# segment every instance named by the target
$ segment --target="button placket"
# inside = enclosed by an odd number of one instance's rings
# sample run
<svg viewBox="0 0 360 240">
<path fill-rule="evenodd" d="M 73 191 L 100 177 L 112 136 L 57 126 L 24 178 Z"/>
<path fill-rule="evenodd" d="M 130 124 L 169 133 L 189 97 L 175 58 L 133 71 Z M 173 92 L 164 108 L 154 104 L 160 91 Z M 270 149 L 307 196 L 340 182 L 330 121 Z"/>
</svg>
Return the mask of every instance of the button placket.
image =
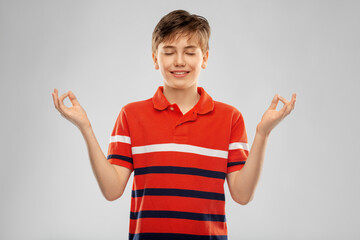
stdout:
<svg viewBox="0 0 360 240">
<path fill-rule="evenodd" d="M 197 118 L 197 113 L 195 112 L 189 112 L 181 118 L 178 120 L 180 121 L 178 121 L 176 126 L 180 126 L 185 123 L 191 121 L 195 121 Z"/>
</svg>

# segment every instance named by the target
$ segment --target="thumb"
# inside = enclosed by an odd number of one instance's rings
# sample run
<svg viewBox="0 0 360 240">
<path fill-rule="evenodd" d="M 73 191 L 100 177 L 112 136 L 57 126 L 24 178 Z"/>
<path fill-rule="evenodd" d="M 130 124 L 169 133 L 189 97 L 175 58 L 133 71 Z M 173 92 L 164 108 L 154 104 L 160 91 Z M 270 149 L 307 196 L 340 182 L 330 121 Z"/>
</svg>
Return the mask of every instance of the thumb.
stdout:
<svg viewBox="0 0 360 240">
<path fill-rule="evenodd" d="M 70 100 L 73 105 L 80 105 L 77 99 L 71 90 L 70 92 L 69 90 L 68 95 L 68 96 Z"/>
</svg>

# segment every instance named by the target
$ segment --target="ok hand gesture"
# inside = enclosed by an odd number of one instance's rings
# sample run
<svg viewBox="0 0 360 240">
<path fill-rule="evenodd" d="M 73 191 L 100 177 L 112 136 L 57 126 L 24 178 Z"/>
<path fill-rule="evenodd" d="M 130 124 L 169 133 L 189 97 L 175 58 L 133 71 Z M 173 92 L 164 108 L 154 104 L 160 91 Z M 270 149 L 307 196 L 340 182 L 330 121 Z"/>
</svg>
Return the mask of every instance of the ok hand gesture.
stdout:
<svg viewBox="0 0 360 240">
<path fill-rule="evenodd" d="M 85 111 L 81 106 L 75 96 L 70 90 L 59 97 L 58 96 L 58 90 L 55 88 L 53 93 L 52 94 L 55 107 L 60 113 L 62 116 L 71 122 L 81 130 L 82 130 L 87 127 L 91 126 L 90 122 Z M 68 96 L 73 106 L 69 107 L 65 106 L 63 102 L 64 100 L 67 96 Z"/>
<path fill-rule="evenodd" d="M 258 124 L 256 129 L 258 133 L 264 136 L 268 136 L 273 128 L 289 114 L 294 108 L 294 107 L 296 100 L 296 94 L 294 93 L 290 102 L 277 94 L 274 97 L 270 106 L 267 110 L 263 115 L 260 123 Z M 278 111 L 276 111 L 277 103 L 278 105 L 279 100 L 284 103 L 284 105 L 282 109 Z"/>
</svg>

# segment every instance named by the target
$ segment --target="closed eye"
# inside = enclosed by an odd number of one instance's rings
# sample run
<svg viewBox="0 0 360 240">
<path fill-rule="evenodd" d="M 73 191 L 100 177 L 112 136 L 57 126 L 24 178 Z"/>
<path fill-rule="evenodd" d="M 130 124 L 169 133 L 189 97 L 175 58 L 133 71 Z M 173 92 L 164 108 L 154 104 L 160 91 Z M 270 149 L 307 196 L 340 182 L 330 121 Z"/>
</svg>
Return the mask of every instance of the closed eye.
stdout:
<svg viewBox="0 0 360 240">
<path fill-rule="evenodd" d="M 172 55 L 174 53 L 163 53 L 166 55 Z M 188 55 L 195 55 L 195 53 L 185 53 Z"/>
</svg>

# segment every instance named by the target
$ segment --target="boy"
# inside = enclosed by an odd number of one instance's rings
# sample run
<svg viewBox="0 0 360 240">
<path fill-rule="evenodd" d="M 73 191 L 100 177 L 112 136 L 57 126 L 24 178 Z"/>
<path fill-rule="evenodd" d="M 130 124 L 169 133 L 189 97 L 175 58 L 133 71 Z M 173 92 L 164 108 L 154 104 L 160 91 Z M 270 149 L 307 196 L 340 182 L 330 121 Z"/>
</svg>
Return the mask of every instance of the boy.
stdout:
<svg viewBox="0 0 360 240">
<path fill-rule="evenodd" d="M 120 111 L 111 135 L 107 158 L 100 149 L 86 114 L 71 91 L 58 98 L 56 88 L 53 95 L 55 105 L 62 115 L 74 123 L 81 131 L 86 141 L 93 171 L 105 198 L 111 201 L 121 197 L 130 175 L 134 170 L 130 216 L 129 239 L 227 239 L 227 228 L 225 214 L 224 182 L 226 177 L 232 199 L 238 203 L 244 205 L 251 201 L 261 172 L 267 140 L 271 130 L 294 109 L 295 93 L 290 102 L 276 94 L 269 108 L 264 114 L 256 129 L 256 134 L 250 151 L 242 115 L 235 107 L 213 100 L 202 87 L 196 85 L 201 68 L 205 69 L 208 58 L 210 27 L 206 19 L 183 10 L 177 10 L 171 12 L 162 18 L 153 31 L 152 52 L 155 69 L 160 70 L 165 84 L 159 87 L 152 98 L 127 104 Z M 64 107 L 63 100 L 67 95 L 74 106 L 70 108 Z M 279 100 L 285 104 L 281 111 L 275 111 Z"/>
</svg>

